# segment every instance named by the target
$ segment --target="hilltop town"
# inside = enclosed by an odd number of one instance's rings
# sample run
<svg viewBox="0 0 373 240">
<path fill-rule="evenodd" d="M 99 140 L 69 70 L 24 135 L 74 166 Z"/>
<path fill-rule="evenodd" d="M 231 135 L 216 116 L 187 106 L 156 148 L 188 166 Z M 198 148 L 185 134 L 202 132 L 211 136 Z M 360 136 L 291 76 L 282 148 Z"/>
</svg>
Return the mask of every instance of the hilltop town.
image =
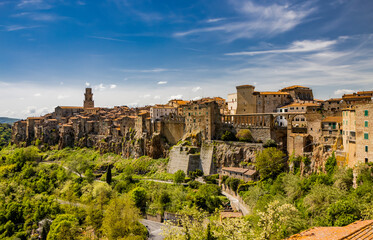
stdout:
<svg viewBox="0 0 373 240">
<path fill-rule="evenodd" d="M 170 157 L 169 172 L 173 173 L 181 169 L 187 173 L 199 169 L 206 175 L 222 171 L 236 175 L 248 169 L 253 170 L 250 175 L 256 174 L 253 165 L 241 163 L 255 162 L 255 152 L 263 148 L 264 144 L 273 143 L 290 157 L 306 157 L 311 161 L 310 168 L 311 172 L 323 171 L 325 160 L 334 153 L 339 165 L 352 168 L 360 163 L 373 161 L 372 141 L 369 141 L 369 135 L 373 137 L 373 128 L 369 127 L 373 114 L 373 91 L 363 91 L 351 94 L 346 94 L 339 98 L 324 100 L 314 99 L 312 89 L 304 86 L 290 86 L 274 92 L 258 92 L 253 85 L 236 86 L 237 92 L 228 95 L 227 100 L 220 97 L 204 98 L 194 101 L 178 99 L 170 100 L 167 104 L 132 108 L 125 106 L 117 106 L 113 108 L 95 107 L 92 88 L 86 88 L 83 106 L 57 106 L 54 112 L 40 117 L 31 117 L 14 123 L 12 131 L 12 143 L 22 146 L 35 145 L 47 147 L 58 145 L 59 150 L 68 147 L 89 147 L 97 149 L 102 153 L 109 152 L 120 154 L 126 158 L 137 158 L 146 154 L 153 158 Z M 250 139 L 244 143 L 236 141 L 222 141 L 222 136 L 228 134 L 234 135 L 247 128 L 251 134 Z"/>
</svg>

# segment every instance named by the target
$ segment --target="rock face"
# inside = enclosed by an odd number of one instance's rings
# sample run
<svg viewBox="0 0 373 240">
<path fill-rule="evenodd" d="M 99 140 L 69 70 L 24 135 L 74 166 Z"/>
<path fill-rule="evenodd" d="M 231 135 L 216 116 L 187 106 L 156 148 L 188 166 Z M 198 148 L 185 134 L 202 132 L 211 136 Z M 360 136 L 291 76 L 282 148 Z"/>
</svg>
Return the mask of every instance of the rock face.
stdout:
<svg viewBox="0 0 373 240">
<path fill-rule="evenodd" d="M 232 142 L 214 141 L 214 160 L 217 168 L 226 167 L 239 167 L 242 161 L 248 165 L 255 163 L 255 156 L 256 152 L 263 149 L 263 145 L 258 143 L 250 143 Z"/>
<path fill-rule="evenodd" d="M 79 109 L 74 112 L 75 108 L 57 107 L 55 112 L 38 118 L 29 118 L 24 121 L 18 121 L 13 125 L 12 134 L 12 143 L 21 146 L 29 145 L 33 144 L 45 147 L 57 145 L 60 150 L 66 147 L 86 147 L 98 149 L 101 153 L 112 152 L 127 158 L 136 158 L 145 155 L 155 158 L 167 157 L 168 150 L 169 146 L 167 137 L 161 134 L 163 128 L 168 126 L 166 123 L 162 125 L 152 124 L 149 119 L 149 112 L 146 110 L 130 109 L 126 107 L 120 107 L 112 109 Z M 167 128 L 169 134 L 179 129 L 175 126 L 171 129 Z M 177 119 L 172 122 L 174 126 L 176 121 L 181 120 Z"/>
<path fill-rule="evenodd" d="M 183 146 L 182 145 L 174 146 L 170 152 L 170 159 L 168 171 L 173 174 L 178 170 L 182 170 L 186 173 L 199 169 L 203 171 L 204 175 L 208 175 L 216 173 L 223 167 L 239 167 L 242 162 L 249 166 L 255 163 L 255 153 L 263 149 L 262 144 L 258 144 L 235 142 L 213 141 L 211 142 L 204 142 L 201 147 Z"/>
</svg>

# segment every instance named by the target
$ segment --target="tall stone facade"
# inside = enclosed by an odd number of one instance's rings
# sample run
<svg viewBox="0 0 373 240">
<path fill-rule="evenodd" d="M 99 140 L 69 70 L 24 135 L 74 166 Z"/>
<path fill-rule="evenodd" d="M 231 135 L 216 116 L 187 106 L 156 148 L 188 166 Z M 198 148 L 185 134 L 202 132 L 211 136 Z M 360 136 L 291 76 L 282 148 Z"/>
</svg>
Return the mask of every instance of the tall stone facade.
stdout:
<svg viewBox="0 0 373 240">
<path fill-rule="evenodd" d="M 84 104 L 84 108 L 94 108 L 94 104 L 93 97 L 92 88 L 86 88 L 85 97 Z"/>
</svg>

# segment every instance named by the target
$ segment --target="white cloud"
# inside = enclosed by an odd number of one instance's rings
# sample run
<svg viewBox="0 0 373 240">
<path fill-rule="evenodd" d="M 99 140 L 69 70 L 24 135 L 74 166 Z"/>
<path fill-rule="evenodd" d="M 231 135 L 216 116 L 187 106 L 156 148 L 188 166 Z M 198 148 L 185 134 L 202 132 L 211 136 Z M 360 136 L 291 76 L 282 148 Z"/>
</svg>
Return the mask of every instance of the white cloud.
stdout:
<svg viewBox="0 0 373 240">
<path fill-rule="evenodd" d="M 150 98 L 152 96 L 150 94 L 146 94 L 141 97 L 145 98 Z"/>
<path fill-rule="evenodd" d="M 158 95 L 154 96 L 154 99 L 160 99 L 160 97 L 161 96 Z"/>
<path fill-rule="evenodd" d="M 202 89 L 200 86 L 198 86 L 191 89 L 193 90 L 191 91 L 196 92 Z"/>
<path fill-rule="evenodd" d="M 356 92 L 355 90 L 347 89 L 339 89 L 335 91 L 334 90 L 334 95 L 341 96 L 339 95 L 350 94 Z"/>
<path fill-rule="evenodd" d="M 106 86 L 105 85 L 101 83 L 102 84 L 96 85 L 94 86 L 94 90 L 101 91 L 105 90 L 106 88 Z"/>
<path fill-rule="evenodd" d="M 329 48 L 337 43 L 337 40 L 324 41 L 322 40 L 305 40 L 301 41 L 296 41 L 291 44 L 288 48 L 284 49 L 269 50 L 261 51 L 246 51 L 242 52 L 230 53 L 224 54 L 227 55 L 231 56 L 244 55 L 249 55 L 249 56 L 261 54 L 265 54 L 284 53 L 298 53 L 311 52 L 324 50 L 329 49 Z"/>
<path fill-rule="evenodd" d="M 41 0 L 21 0 L 17 5 L 18 8 L 26 8 L 43 9 L 48 9 L 52 8 L 52 5 L 51 5 L 45 2 L 47 1 Z"/>
<path fill-rule="evenodd" d="M 97 39 L 106 40 L 113 41 L 124 42 L 129 42 L 129 41 L 121 39 L 109 37 L 95 36 L 90 36 L 88 37 Z"/>
<path fill-rule="evenodd" d="M 315 9 L 311 7 L 309 3 L 302 4 L 284 5 L 273 4 L 265 6 L 263 5 L 258 5 L 251 1 L 232 0 L 231 2 L 240 16 L 232 21 L 211 27 L 198 28 L 182 32 L 178 32 L 173 35 L 176 37 L 184 37 L 190 35 L 205 33 L 214 33 L 218 34 L 221 33 L 220 37 L 224 38 L 224 40 L 230 42 L 242 38 L 252 38 L 258 36 L 262 37 L 265 35 L 272 36 L 291 30 L 303 22 L 305 18 L 309 16 Z"/>
<path fill-rule="evenodd" d="M 40 97 L 42 95 L 40 93 L 36 93 L 35 92 L 34 97 Z"/>
<path fill-rule="evenodd" d="M 115 89 L 117 86 L 118 85 L 112 84 L 110 85 L 110 89 Z"/>
<path fill-rule="evenodd" d="M 170 71 L 174 71 L 176 70 L 172 70 L 163 68 L 154 68 L 152 69 L 122 69 L 121 71 L 125 72 L 138 73 L 157 73 Z"/>
<path fill-rule="evenodd" d="M 88 82 L 85 83 L 86 87 L 90 87 L 91 84 Z"/>
<path fill-rule="evenodd" d="M 9 25 L 11 26 L 7 26 L 4 28 L 6 29 L 4 30 L 9 32 L 22 30 L 36 28 L 40 26 L 30 26 L 14 25 Z"/>
<path fill-rule="evenodd" d="M 167 84 L 167 81 L 160 81 L 156 84 L 161 85 Z"/>
<path fill-rule="evenodd" d="M 170 96 L 169 100 L 178 99 L 182 99 L 183 97 L 183 95 L 179 94 L 177 95 Z"/>
<path fill-rule="evenodd" d="M 211 18 L 213 19 L 209 19 L 205 22 L 210 23 L 212 23 L 219 22 L 223 20 L 225 20 L 225 18 Z"/>
</svg>

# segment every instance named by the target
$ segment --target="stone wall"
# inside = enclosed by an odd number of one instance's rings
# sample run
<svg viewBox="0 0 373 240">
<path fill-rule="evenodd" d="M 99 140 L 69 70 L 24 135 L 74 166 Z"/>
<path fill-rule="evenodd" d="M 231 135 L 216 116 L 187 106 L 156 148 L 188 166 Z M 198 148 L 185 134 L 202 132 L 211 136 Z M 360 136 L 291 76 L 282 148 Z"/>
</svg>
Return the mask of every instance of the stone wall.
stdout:
<svg viewBox="0 0 373 240">
<path fill-rule="evenodd" d="M 194 171 L 198 169 L 200 169 L 200 155 L 195 153 L 199 152 L 199 148 L 195 147 L 187 146 L 174 146 L 171 150 L 169 155 L 170 159 L 168 170 L 169 173 L 174 173 L 179 170 L 183 170 L 186 174 L 190 171 Z"/>
<path fill-rule="evenodd" d="M 216 169 L 214 165 L 213 159 L 214 151 L 214 145 L 212 144 L 211 144 L 206 143 L 202 144 L 200 157 L 201 159 L 201 168 L 205 176 L 206 175 L 216 174 Z"/>
</svg>

